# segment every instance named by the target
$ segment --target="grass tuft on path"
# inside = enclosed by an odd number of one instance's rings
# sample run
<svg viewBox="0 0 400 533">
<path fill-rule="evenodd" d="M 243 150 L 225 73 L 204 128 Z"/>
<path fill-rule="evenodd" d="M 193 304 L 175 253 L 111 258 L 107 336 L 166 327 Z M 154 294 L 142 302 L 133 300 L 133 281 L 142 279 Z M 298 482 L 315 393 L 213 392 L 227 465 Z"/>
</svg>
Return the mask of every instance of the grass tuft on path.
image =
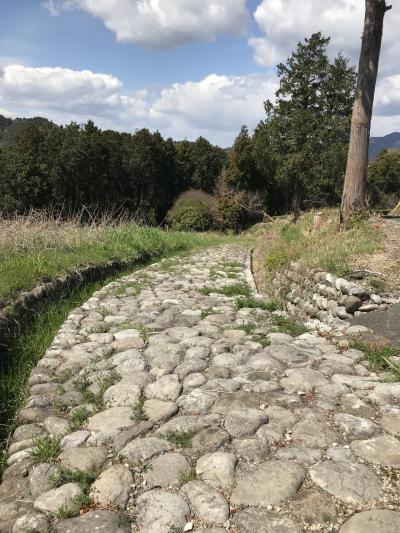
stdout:
<svg viewBox="0 0 400 533">
<path fill-rule="evenodd" d="M 358 340 L 353 340 L 350 347 L 364 352 L 364 357 L 369 363 L 372 369 L 376 371 L 386 371 L 393 375 L 393 381 L 400 382 L 400 366 L 391 359 L 394 357 L 400 357 L 400 345 L 378 346 L 374 346 L 366 342 Z"/>
</svg>

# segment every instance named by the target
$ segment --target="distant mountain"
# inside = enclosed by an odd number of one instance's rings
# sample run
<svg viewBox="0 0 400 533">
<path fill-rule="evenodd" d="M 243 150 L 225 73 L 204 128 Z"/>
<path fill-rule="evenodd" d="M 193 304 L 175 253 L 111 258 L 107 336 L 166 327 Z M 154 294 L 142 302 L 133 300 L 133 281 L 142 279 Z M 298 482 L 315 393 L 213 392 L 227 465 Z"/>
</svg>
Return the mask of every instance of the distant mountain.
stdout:
<svg viewBox="0 0 400 533">
<path fill-rule="evenodd" d="M 41 125 L 46 125 L 52 122 L 47 119 L 42 117 L 26 118 L 17 118 L 13 120 L 0 115 L 0 146 L 8 145 L 13 143 L 18 135 L 27 127 L 32 124 Z"/>
<path fill-rule="evenodd" d="M 372 160 L 376 159 L 381 151 L 384 149 L 392 150 L 395 149 L 400 149 L 400 132 L 394 132 L 382 137 L 371 137 L 370 140 L 369 155 L 369 159 Z"/>
</svg>

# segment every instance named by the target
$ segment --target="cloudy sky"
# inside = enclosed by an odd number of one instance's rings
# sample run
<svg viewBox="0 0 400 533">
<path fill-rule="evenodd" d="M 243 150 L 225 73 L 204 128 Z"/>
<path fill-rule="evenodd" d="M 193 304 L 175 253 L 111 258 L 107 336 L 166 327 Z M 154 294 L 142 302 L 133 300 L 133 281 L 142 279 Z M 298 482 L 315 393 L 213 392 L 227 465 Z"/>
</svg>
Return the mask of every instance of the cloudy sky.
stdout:
<svg viewBox="0 0 400 533">
<path fill-rule="evenodd" d="M 263 116 L 263 100 L 273 97 L 277 84 L 275 66 L 289 55 L 299 41 L 319 30 L 331 38 L 331 56 L 341 51 L 357 64 L 364 13 L 364 0 L 43 0 L 1 0 L 0 67 L 0 113 L 10 116 L 46 116 L 59 123 L 84 122 L 91 116 L 100 127 L 129 131 L 142 127 L 160 130 L 166 137 L 196 139 L 200 134 L 223 146 L 230 146 L 241 125 L 245 122 L 251 130 Z M 398 36 L 400 21 L 400 0 L 392 0 L 393 10 L 387 13 L 372 134 L 383 135 L 400 129 L 400 46 Z"/>
</svg>

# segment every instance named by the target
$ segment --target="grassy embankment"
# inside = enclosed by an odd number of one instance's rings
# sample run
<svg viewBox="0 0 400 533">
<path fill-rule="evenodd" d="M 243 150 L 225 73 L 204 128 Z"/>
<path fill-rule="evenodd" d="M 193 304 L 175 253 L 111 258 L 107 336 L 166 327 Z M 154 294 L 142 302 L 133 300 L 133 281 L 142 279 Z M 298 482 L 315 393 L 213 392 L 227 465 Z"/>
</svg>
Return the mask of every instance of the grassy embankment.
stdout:
<svg viewBox="0 0 400 533">
<path fill-rule="evenodd" d="M 366 270 L 370 274 L 362 282 L 371 289 L 379 291 L 389 291 L 398 292 L 400 288 L 399 269 L 400 229 L 394 225 L 383 221 L 376 216 L 350 224 L 346 227 L 339 227 L 339 210 L 327 209 L 322 211 L 322 224 L 317 229 L 314 225 L 315 210 L 305 213 L 296 224 L 291 223 L 289 217 L 282 217 L 257 229 L 257 240 L 259 244 L 255 254 L 255 261 L 258 281 L 266 292 L 275 273 L 285 268 L 293 260 L 306 267 L 329 272 L 337 276 L 345 277 L 354 270 Z M 390 372 L 396 381 L 400 380 L 399 367 L 391 361 L 390 357 L 400 355 L 399 346 L 378 347 L 355 341 L 353 346 L 363 350 L 372 368 Z"/>
<path fill-rule="evenodd" d="M 138 267 L 157 259 L 224 242 L 227 238 L 214 234 L 203 234 L 167 232 L 152 228 L 141 227 L 132 222 L 121 220 L 113 223 L 106 219 L 96 224 L 81 224 L 78 219 L 67 221 L 56 221 L 42 214 L 37 214 L 12 220 L 0 219 L 0 301 L 7 303 L 21 291 L 31 289 L 43 280 L 48 281 L 79 267 L 115 260 L 138 261 Z M 14 330 L 5 341 L 0 360 L 0 476 L 1 472 L 1 441 L 4 447 L 7 436 L 13 428 L 16 414 L 26 395 L 26 382 L 30 372 L 47 349 L 57 331 L 71 310 L 86 301 L 94 290 L 129 271 L 121 271 L 98 281 L 70 291 L 68 295 L 49 305 L 31 317 L 27 323 Z"/>
<path fill-rule="evenodd" d="M 215 234 L 202 234 L 166 232 L 154 228 L 142 227 L 133 222 L 122 219 L 114 221 L 106 217 L 98 223 L 82 224 L 79 218 L 67 221 L 57 220 L 39 213 L 8 220 L 0 217 L 0 302 L 7 303 L 19 292 L 31 289 L 41 282 L 53 279 L 67 272 L 83 266 L 104 263 L 112 260 L 127 261 L 143 261 L 194 248 L 221 242 L 222 238 Z"/>
<path fill-rule="evenodd" d="M 368 257 L 381 251 L 383 244 L 383 227 L 379 219 L 373 218 L 355 223 L 346 228 L 339 228 L 339 211 L 332 209 L 322 211 L 322 225 L 318 228 L 314 228 L 314 221 L 315 211 L 308 212 L 301 216 L 296 224 L 290 223 L 290 217 L 282 217 L 269 224 L 263 225 L 258 231 L 258 238 L 259 246 L 256 253 L 257 257 L 258 270 L 263 272 L 265 287 L 269 283 L 275 273 L 285 268 L 290 262 L 295 261 L 306 267 L 323 270 L 338 276 L 344 276 L 356 269 L 359 258 Z"/>
</svg>

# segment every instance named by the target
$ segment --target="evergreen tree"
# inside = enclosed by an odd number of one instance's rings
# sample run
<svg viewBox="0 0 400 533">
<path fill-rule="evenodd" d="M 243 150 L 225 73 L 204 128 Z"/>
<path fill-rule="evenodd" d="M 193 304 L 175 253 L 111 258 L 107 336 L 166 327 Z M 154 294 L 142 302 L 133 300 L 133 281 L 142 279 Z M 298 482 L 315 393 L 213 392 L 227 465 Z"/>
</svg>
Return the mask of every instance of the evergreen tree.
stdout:
<svg viewBox="0 0 400 533">
<path fill-rule="evenodd" d="M 369 198 L 369 202 L 372 207 L 385 210 L 394 208 L 400 200 L 400 150 L 382 150 L 377 159 L 369 164 L 367 188 Z"/>
<path fill-rule="evenodd" d="M 275 178 L 279 188 L 285 194 L 283 209 L 301 210 L 306 199 L 312 205 L 336 203 L 343 177 L 349 132 L 349 125 L 355 78 L 354 68 L 349 67 L 347 60 L 340 55 L 330 64 L 326 51 L 330 40 L 317 33 L 298 45 L 296 51 L 290 56 L 285 64 L 280 63 L 277 67 L 280 84 L 274 105 L 270 100 L 265 103 L 266 119 L 256 130 L 254 143 L 261 134 L 268 142 L 268 156 L 272 161 L 270 167 L 275 167 Z"/>
<path fill-rule="evenodd" d="M 260 179 L 260 174 L 256 165 L 253 153 L 253 145 L 246 126 L 243 125 L 234 143 L 224 175 L 227 186 L 235 190 L 252 191 L 258 190 L 261 186 Z"/>
<path fill-rule="evenodd" d="M 181 172 L 181 181 L 185 189 L 191 188 L 200 189 L 210 193 L 214 190 L 217 178 L 227 160 L 227 155 L 225 151 L 218 146 L 214 146 L 207 140 L 203 137 L 199 137 L 194 143 L 186 140 L 176 143 L 178 165 Z"/>
</svg>

